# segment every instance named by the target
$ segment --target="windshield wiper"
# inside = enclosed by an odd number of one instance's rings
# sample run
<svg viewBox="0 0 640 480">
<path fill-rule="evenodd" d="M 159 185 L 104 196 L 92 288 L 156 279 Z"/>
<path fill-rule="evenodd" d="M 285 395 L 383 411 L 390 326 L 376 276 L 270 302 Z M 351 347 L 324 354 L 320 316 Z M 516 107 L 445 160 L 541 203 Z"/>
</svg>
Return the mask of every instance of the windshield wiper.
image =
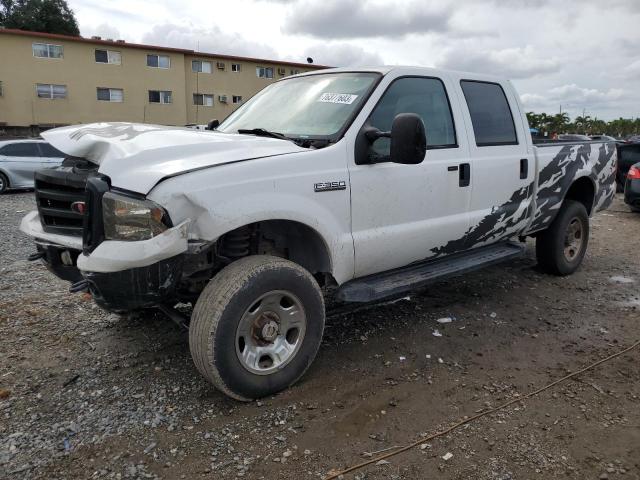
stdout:
<svg viewBox="0 0 640 480">
<path fill-rule="evenodd" d="M 249 134 L 259 136 L 275 138 L 284 140 L 293 141 L 293 139 L 279 133 L 275 132 L 269 131 L 263 128 L 255 128 L 251 129 L 239 129 L 238 132 L 240 134 Z"/>
<path fill-rule="evenodd" d="M 325 147 L 332 142 L 328 139 L 318 139 L 296 138 L 288 137 L 280 133 L 269 131 L 263 128 L 255 128 L 251 129 L 239 129 L 238 134 L 247 134 L 280 139 L 290 141 L 303 148 L 312 148 L 316 149 Z"/>
</svg>

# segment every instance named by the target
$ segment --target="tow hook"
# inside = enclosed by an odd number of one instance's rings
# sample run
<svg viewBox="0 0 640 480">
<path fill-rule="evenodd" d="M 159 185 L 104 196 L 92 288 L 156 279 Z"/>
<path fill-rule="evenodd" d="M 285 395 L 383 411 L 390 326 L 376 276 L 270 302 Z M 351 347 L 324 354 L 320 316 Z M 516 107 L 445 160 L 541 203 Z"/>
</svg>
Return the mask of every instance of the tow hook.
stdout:
<svg viewBox="0 0 640 480">
<path fill-rule="evenodd" d="M 35 261 L 41 259 L 45 257 L 45 252 L 38 252 L 31 254 L 27 257 L 28 261 Z"/>
<path fill-rule="evenodd" d="M 174 308 L 164 305 L 158 305 L 157 309 L 164 313 L 168 317 L 182 329 L 189 330 L 189 318 Z"/>
<path fill-rule="evenodd" d="M 72 284 L 69 289 L 70 294 L 71 293 L 75 293 L 84 292 L 88 291 L 89 287 L 89 282 L 85 279 L 84 279 Z"/>
</svg>

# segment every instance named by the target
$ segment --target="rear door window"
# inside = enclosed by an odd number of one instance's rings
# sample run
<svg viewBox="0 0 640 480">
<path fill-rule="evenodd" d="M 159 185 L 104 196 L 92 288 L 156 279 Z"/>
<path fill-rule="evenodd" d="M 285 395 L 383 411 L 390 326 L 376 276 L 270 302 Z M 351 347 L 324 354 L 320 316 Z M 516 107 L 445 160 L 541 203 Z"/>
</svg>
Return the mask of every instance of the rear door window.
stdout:
<svg viewBox="0 0 640 480">
<path fill-rule="evenodd" d="M 0 150 L 0 154 L 5 156 L 18 157 L 39 157 L 40 155 L 38 148 L 36 143 L 25 142 L 27 143 L 18 143 L 6 145 Z"/>
<path fill-rule="evenodd" d="M 497 83 L 463 80 L 461 86 L 466 100 L 470 115 L 477 146 L 512 145 L 518 144 L 514 121 L 508 101 L 502 87 Z"/>
</svg>

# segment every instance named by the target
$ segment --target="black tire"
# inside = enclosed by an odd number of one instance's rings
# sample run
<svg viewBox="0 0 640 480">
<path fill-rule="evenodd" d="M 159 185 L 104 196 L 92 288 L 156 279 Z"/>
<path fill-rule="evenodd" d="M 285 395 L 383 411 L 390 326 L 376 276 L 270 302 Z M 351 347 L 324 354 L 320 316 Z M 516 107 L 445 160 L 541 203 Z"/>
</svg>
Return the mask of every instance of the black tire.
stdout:
<svg viewBox="0 0 640 480">
<path fill-rule="evenodd" d="M 189 331 L 189 342 L 192 358 L 199 372 L 218 389 L 232 398 L 243 401 L 264 397 L 285 389 L 299 380 L 314 360 L 321 342 L 325 320 L 324 300 L 319 286 L 311 274 L 299 265 L 281 258 L 269 256 L 250 256 L 236 261 L 225 268 L 212 279 L 201 294 L 193 310 Z M 299 345 L 288 361 L 272 373 L 262 374 L 252 372 L 242 363 L 240 349 L 244 340 L 238 340 L 240 324 L 263 296 L 275 292 L 288 292 L 298 300 L 305 318 L 305 329 Z"/>
<path fill-rule="evenodd" d="M 581 264 L 587 249 L 589 236 L 589 218 L 585 206 L 580 202 L 566 199 L 556 217 L 548 229 L 540 233 L 536 239 L 536 254 L 539 265 L 546 271 L 555 275 L 564 276 L 575 272 Z M 581 241 L 578 247 L 572 249 L 569 241 L 570 229 L 574 231 L 576 227 L 581 229 L 580 237 Z"/>
<path fill-rule="evenodd" d="M 0 173 L 0 194 L 4 193 L 8 190 L 9 186 L 9 182 L 7 176 L 2 173 Z"/>
</svg>

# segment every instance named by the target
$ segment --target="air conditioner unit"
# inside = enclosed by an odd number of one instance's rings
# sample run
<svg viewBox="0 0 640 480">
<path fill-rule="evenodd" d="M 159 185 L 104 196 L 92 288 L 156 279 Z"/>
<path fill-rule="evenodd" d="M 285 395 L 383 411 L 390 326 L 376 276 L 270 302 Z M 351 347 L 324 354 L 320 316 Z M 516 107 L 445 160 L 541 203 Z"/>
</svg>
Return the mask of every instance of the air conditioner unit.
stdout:
<svg viewBox="0 0 640 480">
<path fill-rule="evenodd" d="M 277 70 L 279 75 L 285 75 L 286 71 L 286 69 L 284 68 L 278 68 L 278 70 Z"/>
<path fill-rule="evenodd" d="M 227 95 L 219 95 L 219 97 L 218 98 L 220 103 L 227 103 L 228 101 Z"/>
<path fill-rule="evenodd" d="M 223 70 L 225 69 L 225 63 L 223 62 L 217 62 L 217 64 L 216 65 L 218 69 Z"/>
</svg>

